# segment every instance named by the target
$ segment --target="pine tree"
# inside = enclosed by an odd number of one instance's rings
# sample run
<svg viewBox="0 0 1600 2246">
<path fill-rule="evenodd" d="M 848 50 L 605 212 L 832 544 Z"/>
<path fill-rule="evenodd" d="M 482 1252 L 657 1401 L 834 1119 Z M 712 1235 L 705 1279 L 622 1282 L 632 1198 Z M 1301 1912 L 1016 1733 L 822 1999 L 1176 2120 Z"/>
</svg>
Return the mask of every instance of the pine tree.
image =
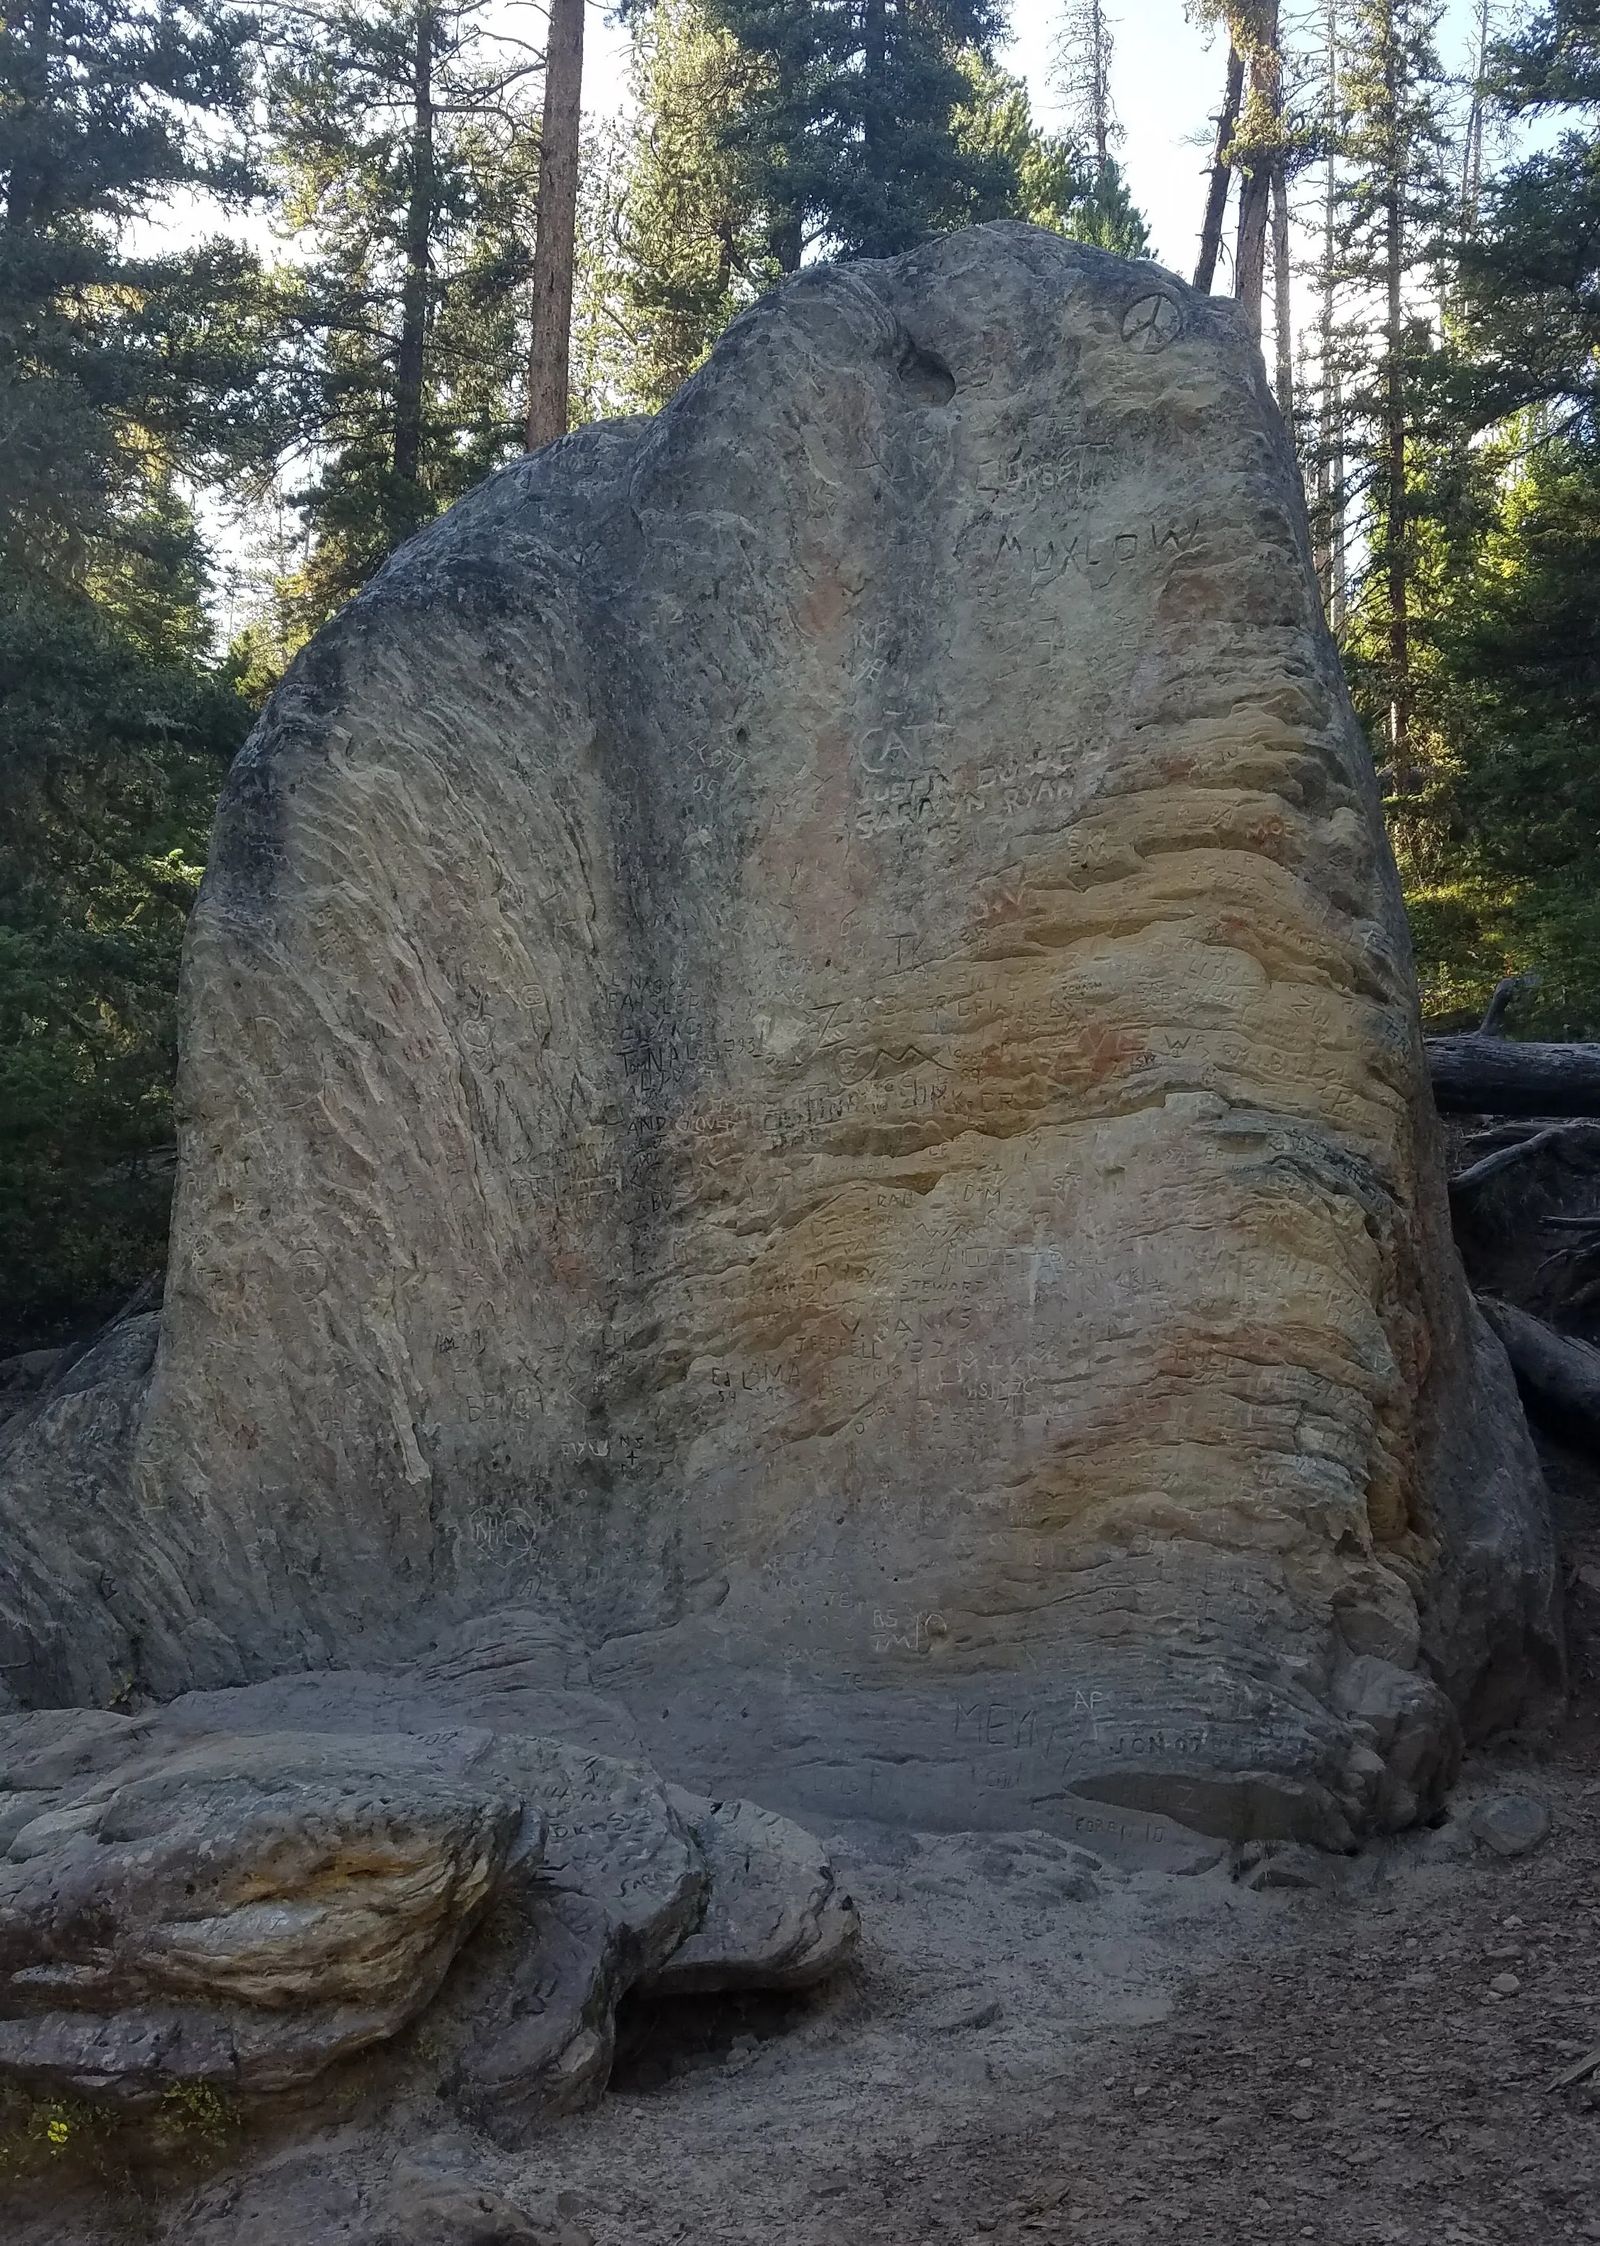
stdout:
<svg viewBox="0 0 1600 2246">
<path fill-rule="evenodd" d="M 1592 871 L 1600 804 L 1593 747 L 1600 715 L 1600 426 L 1595 368 L 1600 332 L 1593 280 L 1600 263 L 1600 13 L 1594 0 L 1551 0 L 1497 44 L 1497 17 L 1478 17 L 1479 57 L 1457 191 L 1461 226 L 1440 379 L 1431 512 L 1422 525 L 1444 549 L 1423 623 L 1431 720 L 1446 743 L 1446 783 L 1426 799 L 1428 858 L 1411 900 L 1423 976 L 1435 1003 L 1477 1009 L 1501 974 L 1536 965 L 1544 981 L 1527 1023 L 1549 1035 L 1595 1034 L 1600 1028 L 1600 904 Z M 1508 122 L 1530 116 L 1559 125 L 1543 146 L 1492 175 L 1488 156 Z"/>
<path fill-rule="evenodd" d="M 1149 249 L 1148 226 L 1133 204 L 1113 149 L 1124 138 L 1112 91 L 1112 68 L 1115 50 L 1114 24 L 1101 0 L 1070 0 L 1060 24 L 1054 54 L 1054 82 L 1065 112 L 1068 144 L 1080 152 L 1086 176 L 1071 212 L 1059 221 L 1074 237 L 1127 256 L 1145 256 Z"/>
<path fill-rule="evenodd" d="M 963 143 L 957 120 L 969 94 L 968 57 L 987 56 L 1004 23 L 998 0 L 847 0 L 822 9 L 793 0 L 707 0 L 710 19 L 730 32 L 760 73 L 760 86 L 731 131 L 764 221 L 767 254 L 780 272 L 796 271 L 807 252 L 858 257 L 892 256 L 940 231 L 1007 214 L 1014 207 L 1019 182 L 999 154 Z"/>
<path fill-rule="evenodd" d="M 173 1003 L 178 949 L 216 790 L 247 713 L 211 658 L 204 555 L 182 488 L 227 474 L 256 439 L 269 382 L 257 274 L 250 256 L 220 240 L 162 256 L 132 247 L 132 227 L 185 190 L 225 202 L 249 191 L 240 135 L 249 104 L 246 19 L 141 0 L 28 0 L 0 22 L 0 754 L 7 814 L 0 848 L 0 1333 L 13 1340 L 68 1326 L 161 1261 L 169 1180 L 158 1151 L 170 1134 Z"/>
<path fill-rule="evenodd" d="M 1593 283 L 1600 261 L 1600 10 L 1596 0 L 1553 0 L 1513 39 L 1491 50 L 1484 90 L 1494 106 L 1511 117 L 1560 121 L 1556 144 L 1512 165 L 1481 194 L 1478 215 L 1460 250 L 1460 292 L 1478 363 L 1476 417 L 1485 423 L 1535 404 L 1553 408 L 1557 427 L 1583 434 L 1600 426 L 1600 306 Z"/>
<path fill-rule="evenodd" d="M 855 210 L 864 195 L 865 139 L 843 170 L 820 181 L 818 201 L 798 217 L 782 182 L 795 174 L 775 166 L 771 134 L 780 70 L 770 51 L 754 51 L 717 14 L 712 0 L 656 0 L 633 13 L 632 114 L 624 125 L 594 135 L 580 214 L 579 387 L 586 412 L 655 411 L 697 367 L 736 312 L 779 279 L 796 247 L 836 253 L 860 246 L 824 231 L 832 186 L 844 178 Z M 940 71 L 956 94 L 935 140 L 935 175 L 920 180 L 914 166 L 926 156 L 929 134 L 915 123 L 876 144 L 875 157 L 924 232 L 953 179 L 994 183 L 983 210 L 962 215 L 1022 217 L 1134 255 L 1147 248 L 1147 233 L 1112 161 L 1098 190 L 1070 143 L 1035 126 L 1024 87 L 972 45 L 952 48 Z"/>
<path fill-rule="evenodd" d="M 259 358 L 244 330 L 253 261 L 220 239 L 181 253 L 137 256 L 128 247 L 129 224 L 181 189 L 226 199 L 248 188 L 236 127 L 246 105 L 247 18 L 230 12 L 176 9 L 157 0 L 26 0 L 0 21 L 0 173 L 6 210 L 0 239 L 0 532 L 10 553 L 76 588 L 93 553 L 105 560 L 126 537 L 125 508 L 138 508 L 149 465 L 213 475 L 228 464 L 235 427 L 251 415 Z"/>
<path fill-rule="evenodd" d="M 972 95 L 956 116 L 956 132 L 963 149 L 989 155 L 1016 183 L 1006 214 L 1123 255 L 1144 256 L 1149 247 L 1147 224 L 1132 203 L 1115 158 L 1108 157 L 1103 164 L 1088 157 L 1080 140 L 1044 131 L 1035 124 L 1025 82 L 974 53 L 968 64 Z"/>
<path fill-rule="evenodd" d="M 527 98 L 539 65 L 523 45 L 489 29 L 488 0 L 332 0 L 314 12 L 299 5 L 281 17 L 266 106 L 284 229 L 296 240 L 300 260 L 279 273 L 296 335 L 294 446 L 311 471 L 297 495 L 312 534 L 308 562 L 286 594 L 301 637 L 357 589 L 396 545 L 516 448 L 522 433 L 526 339 L 520 315 L 530 277 L 528 234 L 535 193 L 538 136 Z"/>
<path fill-rule="evenodd" d="M 1346 374 L 1345 405 L 1367 457 L 1368 524 L 1372 561 L 1364 600 L 1366 641 L 1382 645 L 1373 667 L 1386 704 L 1390 783 L 1401 797 L 1415 790 L 1412 592 L 1421 557 L 1411 518 L 1414 370 L 1433 356 L 1435 341 L 1425 308 L 1414 300 L 1419 285 L 1432 287 L 1456 214 L 1446 169 L 1445 80 L 1435 41 L 1441 0 L 1352 0 L 1341 70 L 1344 169 L 1340 192 L 1338 279 L 1374 307 L 1373 345 Z"/>
<path fill-rule="evenodd" d="M 1060 230 L 1073 238 L 1128 258 L 1148 257 L 1151 247 L 1148 222 L 1134 203 L 1117 159 L 1111 157 L 1092 180 L 1087 181 L 1078 199 L 1064 215 Z"/>
<path fill-rule="evenodd" d="M 778 278 L 778 270 L 741 139 L 741 119 L 762 88 L 763 69 L 726 29 L 710 20 L 701 0 L 656 0 L 632 21 L 631 117 L 591 147 L 582 228 L 580 325 L 583 387 L 589 412 L 657 411 L 698 366 L 735 313 Z"/>
<path fill-rule="evenodd" d="M 1069 134 L 1078 145 L 1092 151 L 1096 174 L 1103 173 L 1111 158 L 1112 149 L 1123 137 L 1110 86 L 1115 33 L 1102 0 L 1068 0 L 1058 31 L 1054 59 L 1054 82 L 1063 104 Z"/>
<path fill-rule="evenodd" d="M 1470 106 L 1463 140 L 1462 167 L 1461 220 L 1463 234 L 1472 232 L 1479 218 L 1484 174 L 1486 123 L 1488 112 L 1488 72 L 1494 22 L 1493 0 L 1476 0 Z"/>
</svg>

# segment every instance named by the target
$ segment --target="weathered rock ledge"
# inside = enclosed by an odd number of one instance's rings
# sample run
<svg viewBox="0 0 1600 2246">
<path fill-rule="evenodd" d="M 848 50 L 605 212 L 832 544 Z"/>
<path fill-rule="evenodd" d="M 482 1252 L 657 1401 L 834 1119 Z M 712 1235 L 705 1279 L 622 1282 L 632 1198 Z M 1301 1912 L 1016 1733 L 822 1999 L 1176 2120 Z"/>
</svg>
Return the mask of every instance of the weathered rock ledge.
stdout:
<svg viewBox="0 0 1600 2246">
<path fill-rule="evenodd" d="M 642 1766 L 520 1729 L 521 1700 L 497 1655 L 508 1639 L 538 1637 L 537 1616 L 494 1617 L 417 1674 L 322 1673 L 239 1691 L 190 1695 L 143 1719 L 99 1711 L 46 1711 L 0 1718 L 0 2079 L 131 2108 L 153 2105 L 177 2085 L 209 2085 L 243 2101 L 314 2089 L 337 2063 L 392 2039 L 431 2004 L 428 2035 L 396 2080 L 411 2095 L 424 2080 L 484 2127 L 511 2137 L 603 2089 L 611 2066 L 616 2005 L 636 1984 L 676 1992 L 814 1985 L 849 1957 L 858 1921 L 817 1844 L 770 1812 L 668 1790 Z"/>
</svg>

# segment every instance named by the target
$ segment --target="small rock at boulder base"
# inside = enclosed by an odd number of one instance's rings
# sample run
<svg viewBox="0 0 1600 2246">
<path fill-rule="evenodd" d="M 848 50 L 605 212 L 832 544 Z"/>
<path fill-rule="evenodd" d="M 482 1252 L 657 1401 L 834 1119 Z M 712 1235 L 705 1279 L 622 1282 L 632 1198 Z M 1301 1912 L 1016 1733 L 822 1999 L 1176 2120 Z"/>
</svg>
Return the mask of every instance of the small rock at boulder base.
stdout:
<svg viewBox="0 0 1600 2246">
<path fill-rule="evenodd" d="M 128 1347 L 80 1395 L 40 1404 L 0 1468 L 0 1677 L 25 1704 L 217 1687 L 366 1649 L 406 1660 L 448 1619 L 558 1591 L 653 1760 L 700 1789 L 802 1814 L 955 1829 L 1159 1828 L 1336 1847 L 1435 1813 L 1468 1733 L 1504 1725 L 1560 1667 L 1548 1506 L 1503 1351 L 1475 1314 L 1452 1243 L 1404 915 L 1370 759 L 1321 616 L 1293 453 L 1236 307 L 1051 233 L 1007 223 L 952 235 L 889 261 L 810 269 L 747 311 L 659 417 L 590 427 L 503 471 L 401 549 L 299 658 L 230 774 L 186 951 L 172 1255 L 153 1369 Z"/>
<path fill-rule="evenodd" d="M 668 1995 L 750 1987 L 801 1990 L 834 1973 L 859 1941 L 859 1919 L 852 1901 L 838 1890 L 829 1856 L 813 1837 L 785 1819 L 742 1801 L 707 1803 L 674 1789 L 670 1797 L 706 1860 L 711 1888 L 699 1926 L 643 1984 L 650 1993 Z"/>
<path fill-rule="evenodd" d="M 1518 1794 L 1498 1795 L 1476 1805 L 1469 1820 L 1471 1833 L 1482 1845 L 1504 1858 L 1517 1858 L 1531 1853 L 1541 1845 L 1551 1831 L 1552 1817 L 1547 1806 L 1529 1796 Z"/>
<path fill-rule="evenodd" d="M 1337 1860 L 1302 1844 L 1268 1844 L 1252 1844 L 1241 1850 L 1234 1871 L 1235 1880 L 1253 1890 L 1327 1890 L 1334 1884 Z"/>
</svg>

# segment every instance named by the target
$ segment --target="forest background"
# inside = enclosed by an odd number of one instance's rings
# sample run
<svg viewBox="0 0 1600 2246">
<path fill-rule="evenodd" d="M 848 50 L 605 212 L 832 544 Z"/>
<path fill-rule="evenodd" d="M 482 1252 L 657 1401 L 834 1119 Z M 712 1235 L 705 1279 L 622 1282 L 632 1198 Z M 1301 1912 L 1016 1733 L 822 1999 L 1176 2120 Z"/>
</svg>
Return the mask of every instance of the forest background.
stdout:
<svg viewBox="0 0 1600 2246">
<path fill-rule="evenodd" d="M 655 410 L 692 373 L 730 320 L 786 273 L 820 258 L 889 255 L 952 226 L 1013 215 L 1172 269 L 1238 301 L 1256 330 L 1303 465 L 1324 600 L 1380 770 L 1432 1018 L 1470 1021 L 1505 973 L 1538 971 L 1520 1026 L 1549 1036 L 1600 1032 L 1600 428 L 1600 0 L 1020 0 L 1016 27 L 996 0 L 628 0 L 611 15 L 555 0 L 0 0 L 0 1352 L 83 1332 L 162 1266 L 172 1177 L 176 970 L 219 786 L 261 703 L 298 649 L 406 537 L 527 444 L 599 416 Z"/>
</svg>

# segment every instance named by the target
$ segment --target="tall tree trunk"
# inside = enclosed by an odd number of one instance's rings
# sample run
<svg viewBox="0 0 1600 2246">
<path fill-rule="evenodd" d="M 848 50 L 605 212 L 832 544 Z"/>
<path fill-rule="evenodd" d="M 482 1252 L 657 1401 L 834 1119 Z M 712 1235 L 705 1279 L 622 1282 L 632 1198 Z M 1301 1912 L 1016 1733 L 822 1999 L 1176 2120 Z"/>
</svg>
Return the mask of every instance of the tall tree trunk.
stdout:
<svg viewBox="0 0 1600 2246">
<path fill-rule="evenodd" d="M 1463 233 L 1470 233 L 1477 228 L 1481 201 L 1485 116 L 1485 86 L 1488 73 L 1491 27 L 1490 0 L 1478 0 L 1475 62 L 1472 96 L 1464 141 L 1461 214 Z"/>
<path fill-rule="evenodd" d="M 25 41 L 28 59 L 27 106 L 42 113 L 50 104 L 50 50 L 53 27 L 53 0 L 7 0 L 3 17 L 7 29 Z M 11 170 L 6 201 L 6 231 L 17 236 L 38 218 L 49 216 L 43 209 L 45 182 L 42 168 L 36 159 L 15 161 Z"/>
<path fill-rule="evenodd" d="M 884 138 L 884 93 L 887 59 L 886 0 L 864 0 L 863 21 L 863 148 L 867 179 L 881 188 L 886 184 L 882 154 Z M 882 238 L 875 242 L 869 238 L 862 245 L 866 256 L 887 256 L 897 246 Z"/>
<path fill-rule="evenodd" d="M 1109 35 L 1104 13 L 1103 0 L 1091 0 L 1090 33 L 1091 37 L 1092 107 L 1092 125 L 1097 157 L 1097 178 L 1103 180 L 1109 160 L 1111 124 L 1110 69 Z"/>
<path fill-rule="evenodd" d="M 1243 168 L 1235 259 L 1234 296 L 1244 315 L 1247 329 L 1258 342 L 1262 337 L 1266 238 L 1268 227 L 1271 176 L 1270 167 L 1260 164 Z"/>
<path fill-rule="evenodd" d="M 1336 368 L 1333 378 L 1331 402 L 1332 446 L 1330 465 L 1330 578 L 1329 623 L 1335 637 L 1341 639 L 1348 619 L 1349 591 L 1347 463 L 1343 417 L 1342 378 Z"/>
<path fill-rule="evenodd" d="M 396 479 L 413 486 L 418 484 L 422 451 L 425 355 L 432 218 L 435 193 L 432 70 L 435 17 L 432 0 L 423 0 L 415 15 L 410 189 L 405 222 L 400 332 L 396 366 L 395 421 L 392 460 Z"/>
<path fill-rule="evenodd" d="M 575 247 L 585 0 L 551 0 L 546 61 L 536 233 L 532 288 L 532 337 L 529 368 L 526 446 L 531 452 L 566 434 L 569 414 L 570 338 Z"/>
<path fill-rule="evenodd" d="M 1282 74 L 1278 0 L 1267 0 L 1250 44 L 1249 67 L 1254 142 L 1243 165 L 1235 270 L 1234 296 L 1242 308 L 1248 328 L 1257 341 L 1262 336 L 1265 257 L 1274 167 L 1281 159 Z"/>
<path fill-rule="evenodd" d="M 1390 731 L 1392 785 L 1401 797 L 1410 793 L 1414 779 L 1411 763 L 1412 691 L 1410 657 L 1408 544 L 1409 540 L 1406 447 L 1407 400 L 1404 363 L 1405 155 L 1400 132 L 1400 60 L 1398 39 L 1392 16 L 1388 24 L 1383 69 L 1389 130 L 1383 160 L 1384 258 L 1386 298 L 1385 326 L 1384 441 L 1386 486 L 1385 569 L 1389 613 Z"/>
<path fill-rule="evenodd" d="M 1276 390 L 1279 407 L 1291 431 L 1294 427 L 1295 409 L 1292 303 L 1292 251 L 1285 167 L 1281 162 L 1274 166 L 1271 177 L 1273 232 L 1273 258 L 1276 361 Z"/>
<path fill-rule="evenodd" d="M 1337 638 L 1344 629 L 1346 606 L 1345 472 L 1342 385 L 1337 355 L 1336 325 L 1339 99 L 1338 0 L 1327 0 L 1325 20 L 1325 55 L 1327 74 L 1327 152 L 1324 174 L 1322 258 L 1318 325 L 1320 402 L 1316 471 L 1317 567 L 1328 623 Z"/>
<path fill-rule="evenodd" d="M 1237 126 L 1244 85 L 1244 59 L 1238 50 L 1230 41 L 1223 108 L 1217 119 L 1218 127 L 1194 287 L 1209 294 L 1213 289 L 1223 230 L 1231 172 L 1229 152 Z"/>
</svg>

